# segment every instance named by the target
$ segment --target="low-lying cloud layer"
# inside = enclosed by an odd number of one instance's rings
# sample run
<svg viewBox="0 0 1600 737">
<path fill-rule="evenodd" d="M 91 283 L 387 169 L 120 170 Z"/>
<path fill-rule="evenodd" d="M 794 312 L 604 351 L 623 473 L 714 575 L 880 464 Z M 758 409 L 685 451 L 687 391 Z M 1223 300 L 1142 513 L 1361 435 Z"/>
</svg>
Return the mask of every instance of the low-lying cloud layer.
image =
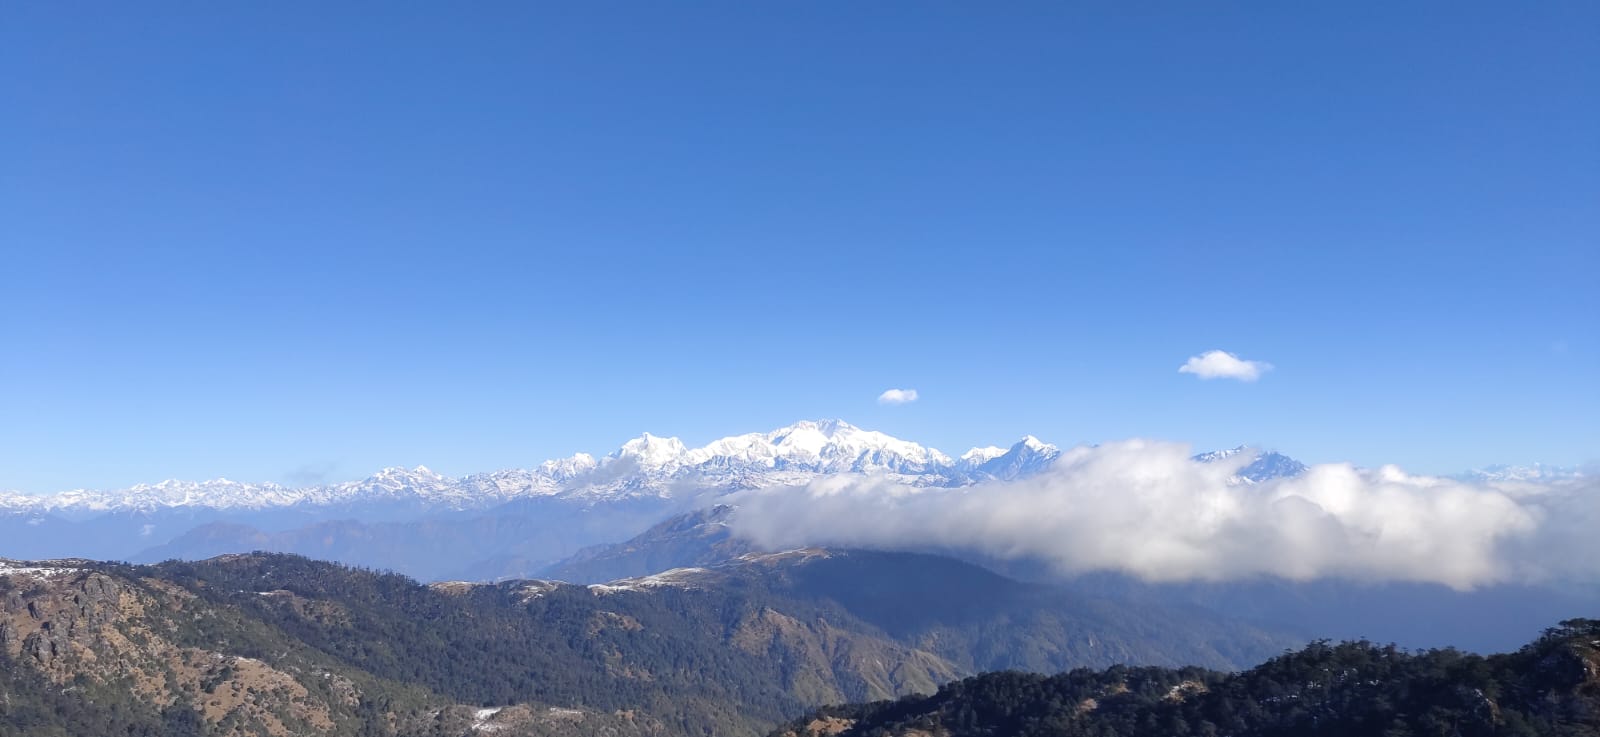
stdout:
<svg viewBox="0 0 1600 737">
<path fill-rule="evenodd" d="M 1250 485 L 1233 477 L 1248 460 L 1247 454 L 1211 464 L 1192 461 L 1188 445 L 1131 440 L 1069 450 L 1046 472 L 1028 479 L 952 489 L 910 487 L 885 478 L 829 477 L 805 487 L 744 492 L 732 521 L 734 533 L 770 550 L 816 545 L 903 549 L 958 548 L 1009 559 L 1030 558 L 1048 561 L 1062 572 L 1119 571 L 1152 581 L 1227 580 L 1264 576 L 1301 580 L 1319 578 L 1435 582 L 1462 590 L 1500 582 L 1553 578 L 1600 581 L 1600 547 L 1590 531 L 1600 528 L 1600 493 L 1593 478 L 1543 485 L 1485 485 L 1407 474 L 1393 466 L 1367 471 L 1344 464 L 1315 465 L 1299 477 Z"/>
</svg>

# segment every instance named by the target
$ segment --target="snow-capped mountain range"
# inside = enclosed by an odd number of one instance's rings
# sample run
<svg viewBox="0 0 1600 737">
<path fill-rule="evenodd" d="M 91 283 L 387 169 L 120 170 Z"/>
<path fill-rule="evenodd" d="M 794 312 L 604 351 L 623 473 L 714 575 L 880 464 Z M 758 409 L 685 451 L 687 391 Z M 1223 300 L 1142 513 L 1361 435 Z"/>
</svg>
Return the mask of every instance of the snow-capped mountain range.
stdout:
<svg viewBox="0 0 1600 737">
<path fill-rule="evenodd" d="M 926 486 L 958 486 L 994 479 L 1014 479 L 1042 471 L 1060 454 L 1059 448 L 1028 435 L 1012 445 L 974 448 L 956 458 L 918 444 L 836 420 L 800 422 L 765 433 L 750 433 L 722 438 L 694 449 L 675 438 L 641 434 L 603 458 L 581 453 L 526 469 L 512 469 L 451 478 L 422 467 L 385 469 L 363 480 L 295 489 L 272 483 L 247 483 L 222 479 L 198 482 L 168 481 L 112 491 L 77 490 L 49 495 L 0 494 L 0 511 L 86 513 L 172 509 L 261 510 L 308 505 L 324 506 L 389 501 L 417 503 L 447 509 L 479 509 L 522 498 L 549 497 L 580 502 L 643 498 L 667 498 L 771 486 L 804 484 L 826 474 L 882 474 L 904 483 Z M 1305 466 L 1276 453 L 1265 453 L 1239 474 L 1245 482 L 1298 474 Z M 1246 451 L 1242 448 L 1196 456 L 1197 460 L 1210 461 Z"/>
<path fill-rule="evenodd" d="M 1580 478 L 1585 475 L 1585 470 L 1574 466 L 1557 466 L 1539 463 L 1525 465 L 1492 465 L 1460 474 L 1455 477 L 1465 481 L 1485 483 L 1516 483 L 1520 482 L 1535 483 L 1563 481 Z"/>
</svg>

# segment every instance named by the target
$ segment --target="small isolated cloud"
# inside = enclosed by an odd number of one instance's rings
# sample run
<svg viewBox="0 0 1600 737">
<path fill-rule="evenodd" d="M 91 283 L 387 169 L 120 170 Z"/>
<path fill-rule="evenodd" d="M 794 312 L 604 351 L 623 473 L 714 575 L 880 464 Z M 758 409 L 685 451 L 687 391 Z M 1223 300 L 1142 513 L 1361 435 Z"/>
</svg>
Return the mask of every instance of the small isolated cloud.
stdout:
<svg viewBox="0 0 1600 737">
<path fill-rule="evenodd" d="M 916 401 L 919 395 L 916 389 L 904 389 L 894 388 L 885 391 L 879 395 L 878 400 L 879 404 L 891 405 L 895 405 L 908 403 Z"/>
<path fill-rule="evenodd" d="M 306 487 L 326 483 L 337 468 L 337 463 L 333 461 L 315 461 L 305 463 L 284 473 L 282 478 L 284 483 L 293 487 Z"/>
<path fill-rule="evenodd" d="M 1274 368 L 1270 363 L 1242 359 L 1231 353 L 1220 350 L 1212 350 L 1197 356 L 1192 356 L 1178 369 L 1180 373 L 1190 373 L 1206 380 L 1221 378 L 1232 379 L 1247 382 L 1254 382 L 1264 373 Z"/>
</svg>

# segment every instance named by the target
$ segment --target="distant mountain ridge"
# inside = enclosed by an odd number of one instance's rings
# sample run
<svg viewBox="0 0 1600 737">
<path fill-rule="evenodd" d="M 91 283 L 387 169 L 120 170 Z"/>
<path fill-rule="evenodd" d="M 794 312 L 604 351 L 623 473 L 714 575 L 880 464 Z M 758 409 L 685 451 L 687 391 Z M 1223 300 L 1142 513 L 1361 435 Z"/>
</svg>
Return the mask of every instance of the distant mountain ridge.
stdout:
<svg viewBox="0 0 1600 737">
<path fill-rule="evenodd" d="M 445 577 L 489 578 L 539 571 L 588 547 L 627 540 L 670 517 L 717 503 L 723 496 L 748 489 L 797 486 L 840 475 L 875 476 L 909 486 L 949 488 L 1029 477 L 1049 469 L 1063 451 L 1030 435 L 1008 446 L 973 448 L 956 459 L 936 449 L 836 420 L 798 422 L 772 431 L 728 436 L 693 449 L 675 438 L 643 434 L 602 457 L 581 453 L 528 467 L 449 478 L 425 467 L 385 469 L 363 480 L 299 488 L 219 479 L 202 482 L 169 481 L 117 491 L 74 491 L 40 497 L 0 493 L 0 554 L 22 558 L 88 557 L 121 560 L 200 559 L 224 553 L 263 550 L 296 553 L 396 571 L 430 580 Z M 1275 454 L 1261 454 L 1239 477 L 1239 483 L 1299 472 L 1304 466 Z"/>
<path fill-rule="evenodd" d="M 1579 478 L 1585 475 L 1585 469 L 1575 466 L 1561 466 L 1538 463 L 1523 465 L 1496 464 L 1476 469 L 1453 476 L 1463 481 L 1483 483 L 1540 482 L 1560 481 Z"/>
<path fill-rule="evenodd" d="M 306 505 L 323 506 L 378 501 L 404 501 L 457 510 L 484 508 L 521 498 L 548 497 L 582 500 L 675 496 L 688 481 L 698 487 L 730 490 L 807 482 L 821 475 L 839 473 L 886 474 L 915 485 L 956 486 L 986 477 L 1001 466 L 1038 467 L 1060 454 L 1056 448 L 1031 439 L 980 463 L 958 461 L 937 450 L 837 420 L 803 421 L 765 433 L 749 433 L 721 438 L 696 449 L 675 438 L 642 434 L 601 458 L 584 453 L 544 462 L 528 469 L 510 469 L 450 478 L 424 467 L 384 469 L 364 480 L 297 488 L 271 483 L 251 483 L 220 479 L 197 482 L 172 480 L 109 491 L 77 490 L 45 495 L 0 493 L 0 510 L 16 513 L 37 512 L 84 514 L 187 508 L 255 510 Z"/>
<path fill-rule="evenodd" d="M 295 488 L 272 483 L 254 483 L 220 479 L 196 482 L 172 480 L 109 491 L 76 490 L 40 496 L 0 492 L 0 513 L 87 516 L 111 512 L 145 513 L 178 509 L 249 511 L 375 503 L 400 503 L 453 511 L 483 509 L 521 499 L 550 498 L 579 502 L 678 497 L 685 493 L 713 492 L 807 483 L 821 476 L 845 473 L 885 475 L 910 485 L 952 487 L 990 480 L 1011 480 L 1041 472 L 1062 454 L 1059 448 L 1029 435 L 1005 448 L 993 446 L 972 449 L 956 459 L 932 448 L 836 420 L 802 421 L 768 432 L 729 436 L 692 449 L 676 438 L 642 434 L 601 458 L 584 452 L 532 466 L 448 478 L 423 466 L 386 468 L 363 480 Z M 1249 481 L 1299 474 L 1305 465 L 1270 451 L 1242 470 L 1240 478 Z M 1198 461 L 1216 460 L 1247 450 L 1243 447 L 1195 456 Z"/>
</svg>

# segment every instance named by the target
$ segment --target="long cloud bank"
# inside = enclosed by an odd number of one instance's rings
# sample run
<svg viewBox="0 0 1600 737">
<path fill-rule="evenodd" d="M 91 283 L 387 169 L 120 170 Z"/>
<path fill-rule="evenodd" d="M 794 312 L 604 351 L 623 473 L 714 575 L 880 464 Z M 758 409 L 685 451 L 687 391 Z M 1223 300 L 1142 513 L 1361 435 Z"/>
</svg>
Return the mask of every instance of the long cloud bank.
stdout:
<svg viewBox="0 0 1600 737">
<path fill-rule="evenodd" d="M 1370 471 L 1343 464 L 1314 465 L 1301 476 L 1255 484 L 1240 483 L 1235 475 L 1250 459 L 1242 456 L 1211 463 L 1193 462 L 1186 444 L 1131 440 L 1068 450 L 1046 472 L 1026 479 L 950 489 L 912 487 L 879 477 L 827 477 L 804 487 L 744 492 L 734 500 L 733 533 L 769 550 L 817 545 L 899 549 L 957 548 L 1008 559 L 1029 558 L 1047 561 L 1063 573 L 1118 570 L 1150 581 L 1227 580 L 1265 576 L 1297 580 L 1331 577 L 1365 580 L 1435 582 L 1461 590 L 1502 582 L 1558 578 L 1600 582 L 1600 543 L 1593 539 L 1600 523 L 1600 490 L 1592 477 L 1556 484 L 1489 485 L 1407 474 L 1392 465 Z"/>
</svg>

